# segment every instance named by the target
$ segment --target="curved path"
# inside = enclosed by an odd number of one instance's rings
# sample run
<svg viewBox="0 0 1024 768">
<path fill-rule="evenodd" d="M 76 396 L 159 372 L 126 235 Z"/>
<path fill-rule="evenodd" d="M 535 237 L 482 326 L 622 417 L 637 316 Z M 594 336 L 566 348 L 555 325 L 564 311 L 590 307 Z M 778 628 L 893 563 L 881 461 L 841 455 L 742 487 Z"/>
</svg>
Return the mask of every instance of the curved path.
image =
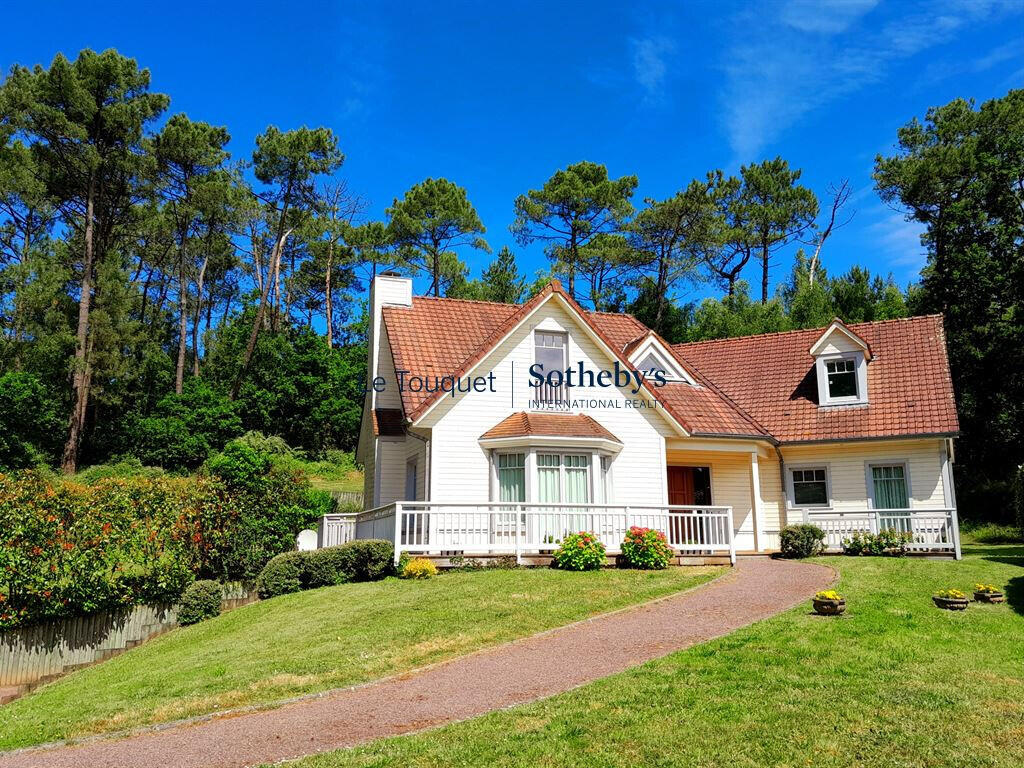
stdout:
<svg viewBox="0 0 1024 768">
<path fill-rule="evenodd" d="M 23 750 L 0 755 L 0 768 L 114 768 L 156 766 L 163 768 L 221 768 L 257 765 L 345 747 L 388 736 L 422 730 L 550 696 L 724 634 L 792 607 L 833 582 L 835 572 L 821 565 L 753 558 L 741 559 L 734 570 L 703 587 L 590 619 L 392 678 L 291 702 L 275 709 L 213 718 L 143 731 L 116 739 L 96 739 L 77 745 Z"/>
</svg>

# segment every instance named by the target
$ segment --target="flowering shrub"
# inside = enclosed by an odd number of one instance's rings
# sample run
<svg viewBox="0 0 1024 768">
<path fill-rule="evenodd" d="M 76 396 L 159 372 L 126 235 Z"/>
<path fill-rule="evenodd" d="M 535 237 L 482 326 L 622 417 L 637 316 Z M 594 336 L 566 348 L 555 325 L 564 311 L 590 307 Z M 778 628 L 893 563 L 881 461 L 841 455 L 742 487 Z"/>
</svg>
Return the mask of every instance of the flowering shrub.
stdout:
<svg viewBox="0 0 1024 768">
<path fill-rule="evenodd" d="M 954 589 L 944 589 L 935 593 L 934 596 L 943 599 L 952 599 L 959 600 L 966 599 L 966 594 L 960 590 Z"/>
<path fill-rule="evenodd" d="M 582 571 L 599 569 L 604 563 L 606 551 L 604 546 L 593 533 L 586 532 L 581 532 L 566 535 L 560 545 L 552 554 L 554 567 L 566 570 Z"/>
<path fill-rule="evenodd" d="M 425 558 L 414 558 L 407 563 L 401 573 L 402 578 L 409 579 L 428 579 L 436 576 L 438 572 L 436 567 L 433 562 Z"/>
<path fill-rule="evenodd" d="M 214 471 L 207 477 L 109 477 L 88 485 L 69 480 L 50 480 L 32 471 L 0 474 L 0 629 L 68 616 L 81 615 L 143 603 L 174 603 L 197 576 L 224 579 L 252 579 L 272 556 L 294 548 L 294 535 L 314 521 L 321 511 L 300 475 L 277 472 L 257 461 L 250 464 L 251 474 L 237 472 L 228 479 Z"/>
<path fill-rule="evenodd" d="M 842 596 L 834 590 L 825 590 L 817 592 L 814 596 L 814 599 L 819 600 L 833 600 L 838 601 L 843 600 Z"/>
<path fill-rule="evenodd" d="M 664 569 L 668 564 L 672 556 L 672 551 L 667 543 L 666 535 L 658 530 L 633 526 L 629 529 L 621 546 L 622 559 L 626 565 L 633 568 L 653 570 Z"/>
<path fill-rule="evenodd" d="M 877 534 L 861 531 L 854 532 L 851 537 L 843 540 L 842 545 L 844 554 L 851 555 L 905 555 L 907 545 L 912 541 L 912 534 L 891 529 L 883 529 Z"/>
</svg>

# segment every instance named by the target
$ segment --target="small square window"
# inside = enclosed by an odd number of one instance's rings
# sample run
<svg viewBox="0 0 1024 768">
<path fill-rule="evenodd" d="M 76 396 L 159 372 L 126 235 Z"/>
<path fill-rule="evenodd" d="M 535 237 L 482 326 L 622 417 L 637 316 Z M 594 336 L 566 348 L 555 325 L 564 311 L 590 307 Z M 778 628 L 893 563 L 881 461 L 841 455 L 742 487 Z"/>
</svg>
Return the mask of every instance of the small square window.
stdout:
<svg viewBox="0 0 1024 768">
<path fill-rule="evenodd" d="M 830 399 L 858 398 L 856 363 L 850 359 L 830 360 L 825 363 L 827 375 L 828 393 Z"/>
<path fill-rule="evenodd" d="M 815 506 L 828 506 L 829 502 L 826 470 L 823 468 L 791 469 L 793 493 L 793 504 L 798 507 Z"/>
</svg>

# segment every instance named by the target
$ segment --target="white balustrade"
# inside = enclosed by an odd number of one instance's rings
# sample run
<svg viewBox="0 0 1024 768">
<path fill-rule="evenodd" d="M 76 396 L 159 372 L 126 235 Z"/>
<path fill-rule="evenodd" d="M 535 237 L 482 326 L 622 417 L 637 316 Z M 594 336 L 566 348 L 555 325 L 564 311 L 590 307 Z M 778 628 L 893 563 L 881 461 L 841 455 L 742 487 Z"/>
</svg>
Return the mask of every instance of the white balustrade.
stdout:
<svg viewBox="0 0 1024 768">
<path fill-rule="evenodd" d="M 958 554 L 958 540 L 954 509 L 883 509 L 844 511 L 806 511 L 805 521 L 820 527 L 826 534 L 826 548 L 831 551 L 841 551 L 843 542 L 857 532 L 877 534 L 880 530 L 893 530 L 910 534 L 911 539 L 907 546 L 908 551 L 930 552 L 951 552 Z"/>
</svg>

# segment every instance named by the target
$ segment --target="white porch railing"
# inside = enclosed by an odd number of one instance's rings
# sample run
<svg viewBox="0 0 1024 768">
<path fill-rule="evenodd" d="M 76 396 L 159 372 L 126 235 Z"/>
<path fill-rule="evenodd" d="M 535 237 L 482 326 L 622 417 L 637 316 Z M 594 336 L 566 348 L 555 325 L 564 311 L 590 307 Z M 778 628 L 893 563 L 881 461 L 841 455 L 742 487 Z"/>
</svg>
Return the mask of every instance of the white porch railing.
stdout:
<svg viewBox="0 0 1024 768">
<path fill-rule="evenodd" d="M 925 552 L 952 552 L 958 560 L 961 556 L 955 509 L 942 508 L 938 509 L 885 509 L 842 511 L 823 511 L 805 510 L 804 520 L 817 526 L 826 533 L 826 549 L 834 551 L 841 550 L 843 540 L 848 538 L 855 532 L 866 532 L 875 534 L 882 530 L 889 529 L 910 533 L 912 537 L 906 548 L 910 551 Z"/>
<path fill-rule="evenodd" d="M 332 546 L 352 539 L 382 538 L 394 541 L 396 561 L 403 553 L 440 555 L 453 552 L 471 555 L 530 554 L 554 551 L 565 534 L 587 530 L 596 535 L 610 554 L 618 554 L 626 533 L 631 526 L 654 528 L 665 533 L 671 548 L 684 553 L 728 554 L 734 564 L 735 558 L 731 506 L 641 506 L 580 504 L 396 502 L 357 514 L 324 515 L 319 527 L 319 546 Z"/>
</svg>

